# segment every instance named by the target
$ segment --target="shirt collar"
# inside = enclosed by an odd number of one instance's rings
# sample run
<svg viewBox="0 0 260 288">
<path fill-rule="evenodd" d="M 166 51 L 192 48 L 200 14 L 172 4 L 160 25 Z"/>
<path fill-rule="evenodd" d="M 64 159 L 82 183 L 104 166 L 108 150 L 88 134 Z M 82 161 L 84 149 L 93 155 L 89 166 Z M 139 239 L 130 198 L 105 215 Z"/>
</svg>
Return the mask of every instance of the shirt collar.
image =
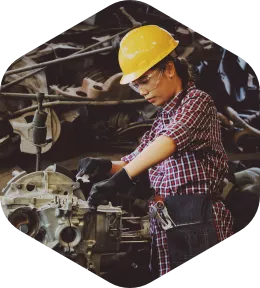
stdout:
<svg viewBox="0 0 260 288">
<path fill-rule="evenodd" d="M 163 106 L 158 110 L 158 113 L 168 113 L 175 109 L 177 104 L 181 101 L 181 100 L 189 91 L 194 89 L 196 88 L 194 82 L 189 82 L 188 84 L 188 88 L 185 90 L 180 91 L 176 96 L 171 99 Z"/>
</svg>

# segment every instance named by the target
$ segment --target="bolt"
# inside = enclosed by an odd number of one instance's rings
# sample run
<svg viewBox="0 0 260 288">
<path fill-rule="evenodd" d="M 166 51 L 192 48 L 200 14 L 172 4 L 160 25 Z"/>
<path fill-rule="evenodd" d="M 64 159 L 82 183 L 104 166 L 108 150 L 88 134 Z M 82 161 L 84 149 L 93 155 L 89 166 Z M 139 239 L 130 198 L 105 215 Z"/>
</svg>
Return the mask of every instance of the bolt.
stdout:
<svg viewBox="0 0 260 288">
<path fill-rule="evenodd" d="M 137 265 L 134 261 L 131 265 L 134 269 L 137 269 L 138 267 L 138 263 Z"/>
</svg>

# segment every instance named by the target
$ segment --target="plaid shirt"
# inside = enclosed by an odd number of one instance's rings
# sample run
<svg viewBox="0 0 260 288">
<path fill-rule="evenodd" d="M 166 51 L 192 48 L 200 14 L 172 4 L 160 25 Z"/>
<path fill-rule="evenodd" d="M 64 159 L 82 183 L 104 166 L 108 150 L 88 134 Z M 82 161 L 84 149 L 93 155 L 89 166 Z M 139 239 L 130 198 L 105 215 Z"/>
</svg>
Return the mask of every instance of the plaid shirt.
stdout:
<svg viewBox="0 0 260 288">
<path fill-rule="evenodd" d="M 173 138 L 177 146 L 177 151 L 171 156 L 162 162 L 149 169 L 149 175 L 152 187 L 155 189 L 155 193 L 164 197 L 171 195 L 221 193 L 223 188 L 223 180 L 228 170 L 227 159 L 221 140 L 221 133 L 215 105 L 211 97 L 203 91 L 197 90 L 193 83 L 190 83 L 188 89 L 182 91 L 158 110 L 156 118 L 150 130 L 145 133 L 140 144 L 134 152 L 122 158 L 121 160 L 127 162 L 131 161 L 146 147 L 158 137 L 162 135 L 168 136 Z M 151 234 L 156 245 L 159 263 L 159 268 L 160 276 L 170 271 L 170 266 L 166 235 L 165 231 L 160 227 L 155 219 L 151 219 Z M 214 222 L 216 229 L 219 242 L 231 235 L 232 235 L 232 219 L 230 211 L 226 209 L 222 201 L 217 201 L 213 207 Z"/>
</svg>

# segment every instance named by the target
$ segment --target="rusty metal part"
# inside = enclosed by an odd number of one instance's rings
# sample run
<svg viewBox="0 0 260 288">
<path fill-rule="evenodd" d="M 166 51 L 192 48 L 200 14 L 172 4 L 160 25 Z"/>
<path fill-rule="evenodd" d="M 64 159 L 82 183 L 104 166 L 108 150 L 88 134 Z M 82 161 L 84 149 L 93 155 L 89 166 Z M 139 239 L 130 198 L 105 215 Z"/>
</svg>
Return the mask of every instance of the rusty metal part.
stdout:
<svg viewBox="0 0 260 288">
<path fill-rule="evenodd" d="M 225 112 L 227 115 L 233 122 L 237 127 L 241 128 L 243 129 L 234 134 L 234 143 L 237 144 L 241 137 L 245 136 L 246 135 L 251 135 L 256 137 L 260 137 L 260 131 L 257 129 L 253 127 L 243 120 L 234 109 L 228 106 L 225 107 Z"/>
<path fill-rule="evenodd" d="M 0 92 L 3 89 L 5 89 L 19 83 L 27 78 L 36 74 L 44 70 L 46 68 L 44 67 L 39 69 L 38 69 L 21 77 L 20 78 L 8 83 L 4 85 L 0 86 Z"/>
<path fill-rule="evenodd" d="M 105 39 L 85 48 L 70 55 L 70 56 L 41 63 L 38 64 L 30 67 L 20 69 L 16 69 L 5 72 L 3 77 L 13 74 L 26 71 L 36 69 L 34 68 L 42 67 L 40 71 L 44 70 L 47 66 L 58 63 L 73 59 L 75 59 L 86 56 L 94 54 L 99 53 L 110 51 L 114 49 L 113 45 L 106 47 L 98 49 L 84 53 L 88 50 L 96 47 L 101 45 L 101 44 L 114 39 L 115 38 L 123 34 L 124 34 L 133 29 L 133 27 L 131 27 L 114 35 L 109 38 Z M 141 24 L 145 24 L 147 22 L 145 22 Z"/>
<path fill-rule="evenodd" d="M 5 76 L 11 75 L 13 74 L 31 70 L 38 68 L 45 67 L 61 63 L 67 61 L 85 57 L 88 56 L 104 52 L 111 51 L 115 48 L 112 45 L 107 47 L 98 49 L 91 51 L 78 54 L 76 54 L 66 57 L 49 61 L 37 64 L 32 66 L 26 67 L 21 68 L 7 71 L 5 74 Z"/>
<path fill-rule="evenodd" d="M 120 7 L 121 12 L 130 20 L 134 28 L 136 28 L 142 26 L 142 23 L 141 22 L 137 22 L 129 13 L 127 13 L 124 7 Z"/>
<path fill-rule="evenodd" d="M 225 108 L 224 106 L 224 111 L 227 116 L 239 127 L 241 128 L 245 128 L 247 123 L 246 123 L 241 119 L 236 111 L 232 108 L 228 106 L 226 106 Z"/>
<path fill-rule="evenodd" d="M 90 67 L 85 71 L 84 72 L 82 79 L 87 78 L 89 78 L 96 82 L 105 83 L 105 81 L 110 77 L 107 75 L 105 75 L 104 71 L 99 68 L 100 67 L 92 66 L 94 67 Z"/>
<path fill-rule="evenodd" d="M 35 210 L 28 207 L 21 207 L 9 214 L 8 219 L 12 225 L 26 234 L 32 237 L 35 237 L 38 232 L 40 228 L 39 224 L 39 218 Z"/>
<path fill-rule="evenodd" d="M 74 105 L 78 106 L 82 105 L 97 106 L 112 106 L 123 105 L 140 104 L 146 102 L 146 100 L 144 99 L 137 99 L 135 100 L 131 100 L 111 101 L 57 101 L 46 103 L 43 104 L 43 108 L 48 108 L 61 105 Z M 15 118 L 24 114 L 25 113 L 33 111 L 37 109 L 39 107 L 36 105 L 34 105 L 14 112 L 10 112 L 1 117 L 0 118 L 1 119 L 8 119 Z"/>
<path fill-rule="evenodd" d="M 18 83 L 31 76 L 40 72 L 44 70 L 47 66 L 45 66 L 43 67 L 25 75 L 24 76 L 9 83 L 1 86 L 0 88 L 0 92 L 3 89 L 13 86 L 13 85 Z M 102 44 L 102 43 L 106 41 L 101 41 L 98 43 L 96 43 L 81 50 L 71 54 L 70 56 L 85 52 L 90 49 L 97 47 L 97 46 Z M 118 33 L 115 35 L 106 40 L 107 41 L 112 39 L 125 31 L 121 31 L 123 32 Z M 128 28 L 127 31 L 129 30 Z M 9 74 L 4 74 L 7 75 Z M 8 70 L 7 72 L 9 72 Z"/>
<path fill-rule="evenodd" d="M 239 144 L 239 141 L 242 137 L 247 136 L 251 136 L 249 135 L 253 136 L 260 137 L 260 131 L 254 128 L 253 127 L 249 128 L 247 127 L 241 130 L 236 133 L 235 132 L 234 139 L 235 144 Z M 254 129 L 252 130 L 251 128 L 252 128 Z"/>
<path fill-rule="evenodd" d="M 242 119 L 236 111 L 232 108 L 228 106 L 227 105 L 224 109 L 226 116 L 220 113 L 218 113 L 218 118 L 222 125 L 230 131 L 234 132 L 233 136 L 233 140 L 234 144 L 239 146 L 241 138 L 245 137 L 246 136 L 253 136 L 259 138 L 260 138 L 260 130 L 257 129 L 248 124 L 248 122 Z M 254 119 L 259 116 L 258 115 L 258 114 L 251 116 L 252 119 Z M 235 128 L 240 128 L 240 130 L 236 131 L 238 130 Z M 249 121 L 250 123 L 250 119 L 249 117 Z"/>
<path fill-rule="evenodd" d="M 18 119 L 13 119 L 10 123 L 13 127 L 17 134 L 19 134 L 21 138 L 20 147 L 22 152 L 30 151 L 31 146 L 31 140 L 29 136 L 30 134 L 29 130 L 33 130 L 29 123 L 33 116 L 32 114 L 28 114 L 23 117 L 19 117 Z M 47 82 L 45 73 L 42 71 L 37 74 L 27 78 L 23 79 L 20 84 L 16 86 L 16 90 L 26 91 L 29 93 L 37 93 L 36 95 L 40 93 L 44 93 L 48 92 Z M 5 103 L 5 113 L 9 113 L 6 111 L 15 111 L 19 109 L 27 107 L 35 104 L 36 97 L 31 98 L 31 102 L 23 98 L 18 99 L 14 99 L 6 98 L 0 96 L 0 101 Z M 27 57 L 24 57 L 11 66 L 14 70 L 25 66 L 30 66 L 36 64 L 33 60 Z M 52 130 L 49 134 L 53 135 L 53 130 L 57 131 L 60 129 L 52 129 L 60 126 L 57 117 L 55 113 L 51 113 L 51 119 L 48 119 L 49 124 L 47 128 Z M 18 74 L 14 74 L 6 77 L 7 82 L 21 80 Z M 17 107 L 17 103 L 22 103 L 23 107 Z M 21 73 L 22 79 L 26 72 Z M 44 129 L 40 129 L 39 131 L 44 131 Z M 31 74 L 35 74 L 34 70 Z M 43 96 L 41 100 L 43 102 Z M 52 124 L 55 123 L 55 125 Z"/>
<path fill-rule="evenodd" d="M 233 122 L 226 117 L 226 116 L 219 112 L 217 113 L 218 119 L 223 126 L 229 128 L 229 129 L 233 129 L 234 128 L 233 126 Z"/>
<path fill-rule="evenodd" d="M 27 93 L 32 93 L 43 92 L 46 94 L 48 93 L 48 89 L 46 77 L 44 70 L 36 74 L 29 77 L 30 78 L 27 77 L 20 82 L 19 86 L 21 86 L 29 92 Z M 12 69 L 21 69 L 19 68 L 29 67 L 34 65 L 38 63 L 28 57 L 25 56 L 19 61 L 12 65 Z M 18 79 L 20 80 L 20 75 L 21 77 L 25 76 L 26 72 L 24 72 L 19 75 L 17 74 L 13 74 L 5 77 L 5 81 L 10 82 L 11 82 Z M 20 92 L 18 91 L 20 90 L 16 91 L 14 92 Z"/>
<path fill-rule="evenodd" d="M 28 123 L 27 119 L 34 117 L 34 110 L 38 109 L 38 105 L 33 105 L 35 109 L 22 114 L 16 113 L 18 114 L 11 118 L 16 118 L 14 119 L 10 119 L 9 121 L 15 133 L 20 135 L 21 138 L 20 149 L 22 152 L 30 154 L 36 154 L 36 148 L 32 142 L 32 131 L 31 127 L 32 123 Z M 61 125 L 57 115 L 53 109 L 45 109 L 48 114 L 46 123 L 47 129 L 47 139 L 52 139 L 52 142 L 46 144 L 42 149 L 42 153 L 44 153 L 51 149 L 51 148 L 58 139 L 60 135 L 61 131 Z M 43 108 L 45 108 L 44 105 L 49 103 L 43 103 Z"/>
<path fill-rule="evenodd" d="M 85 46 L 75 44 L 70 42 L 71 43 L 67 43 L 61 42 L 63 43 L 44 43 L 45 48 L 41 47 L 42 48 L 38 47 L 35 49 L 26 54 L 26 56 L 31 58 L 32 59 L 39 59 L 39 58 L 50 54 L 54 54 L 55 58 L 58 58 L 56 51 L 57 50 L 62 49 L 60 50 L 65 50 L 73 52 L 71 55 L 76 52 L 81 51 L 84 47 Z M 39 62 L 41 61 L 36 61 Z"/>
<path fill-rule="evenodd" d="M 89 78 L 84 78 L 82 82 L 82 87 L 72 87 L 68 88 L 64 91 L 55 85 L 49 87 L 54 90 L 57 94 L 61 94 L 61 95 L 72 98 L 78 97 L 78 95 L 82 95 L 87 96 L 88 99 L 103 100 L 120 100 L 132 98 L 131 96 L 132 90 L 126 85 L 121 85 L 120 80 L 122 76 L 122 73 L 117 73 L 106 80 L 104 84 L 94 81 Z"/>
<path fill-rule="evenodd" d="M 89 50 L 95 48 L 108 41 L 110 41 L 114 39 L 115 38 L 117 38 L 122 35 L 125 34 L 134 28 L 136 27 L 131 27 L 112 36 L 99 42 L 89 46 L 81 50 L 71 54 L 70 56 L 80 54 Z M 44 70 L 47 66 L 45 66 L 40 69 L 24 76 L 23 77 L 12 82 L 2 86 L 0 86 L 0 91 L 5 88 L 9 87 L 35 74 Z M 8 75 L 7 73 L 11 71 L 7 71 L 4 76 Z M 32 70 L 31 68 L 28 70 Z M 145 21 L 144 23 L 141 24 L 145 24 Z M 66 56 L 65 58 L 67 58 Z"/>
<path fill-rule="evenodd" d="M 114 35 L 106 39 L 103 39 L 105 40 L 99 42 L 87 47 L 82 50 L 76 52 L 75 54 L 82 53 L 88 50 L 96 47 L 108 41 L 113 40 L 113 39 L 122 35 L 128 32 L 134 28 L 132 27 L 130 28 L 129 28 Z"/>
<path fill-rule="evenodd" d="M 11 98 L 19 98 L 32 100 L 36 100 L 36 94 L 13 93 L 1 92 L 0 91 L 0 96 Z M 60 101 L 64 100 L 68 100 L 68 98 L 76 99 L 79 101 L 84 101 L 89 100 L 85 97 L 77 96 L 71 96 L 63 94 L 64 95 L 46 95 L 43 97 L 47 100 L 60 100 Z"/>
</svg>

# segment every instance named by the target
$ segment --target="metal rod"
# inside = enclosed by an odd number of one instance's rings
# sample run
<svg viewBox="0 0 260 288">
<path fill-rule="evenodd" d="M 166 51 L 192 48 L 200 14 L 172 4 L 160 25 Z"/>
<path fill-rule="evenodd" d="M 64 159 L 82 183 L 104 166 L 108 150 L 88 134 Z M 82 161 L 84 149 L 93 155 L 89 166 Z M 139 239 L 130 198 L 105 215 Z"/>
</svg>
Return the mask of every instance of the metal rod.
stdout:
<svg viewBox="0 0 260 288">
<path fill-rule="evenodd" d="M 44 67 L 40 69 L 38 69 L 21 77 L 20 78 L 13 81 L 4 85 L 0 86 L 0 90 L 7 88 L 14 85 L 15 84 L 19 83 L 25 79 L 38 73 L 44 70 L 46 68 Z"/>
<path fill-rule="evenodd" d="M 94 44 L 83 49 L 74 53 L 75 54 L 83 53 L 84 52 L 88 50 L 96 47 L 103 43 L 107 42 L 113 39 L 114 38 L 115 38 L 122 35 L 123 34 L 127 33 L 128 32 L 134 28 L 136 27 L 132 27 L 130 28 L 129 28 L 114 35 L 106 39 Z"/>
<path fill-rule="evenodd" d="M 120 241 L 120 243 L 146 243 L 149 241 L 145 240 L 142 240 L 138 241 Z"/>
<path fill-rule="evenodd" d="M 113 101 L 107 101 L 101 102 L 98 100 L 94 100 L 90 98 L 79 96 L 68 96 L 56 94 L 51 95 L 47 94 L 43 96 L 45 99 L 54 100 L 63 100 L 68 101 L 68 99 L 74 100 L 75 99 L 84 101 L 100 103 L 109 102 L 115 102 Z M 5 97 L 24 98 L 28 99 L 35 100 L 37 96 L 37 94 L 18 93 L 10 93 L 0 92 L 0 98 L 1 96 Z M 134 100 L 121 100 L 127 103 L 127 101 L 132 101 L 129 103 L 139 103 L 146 102 L 146 100 L 144 99 L 138 99 Z M 119 195 L 123 197 L 125 196 Z"/>
<path fill-rule="evenodd" d="M 122 220 L 128 220 L 141 219 L 141 217 L 122 217 Z"/>
<path fill-rule="evenodd" d="M 79 51 L 76 51 L 69 56 L 79 54 L 85 52 L 90 49 L 94 48 L 104 43 L 113 39 L 113 38 L 121 36 L 121 35 L 126 33 L 136 27 L 131 27 L 114 35 L 107 39 L 105 39 L 101 41 L 87 47 Z M 44 70 L 47 66 L 44 66 L 44 67 L 26 75 L 16 80 L 4 85 L 0 86 L 0 90 L 4 89 L 18 83 L 27 78 L 35 74 Z M 5 74 L 5 76 L 8 75 L 8 74 Z M 19 59 L 22 58 L 21 56 Z M 9 71 L 5 72 L 7 73 Z M 67 58 L 66 56 L 65 58 Z"/>
<path fill-rule="evenodd" d="M 53 94 L 55 95 L 45 95 L 44 98 L 50 100 L 67 100 L 71 99 L 72 100 L 86 101 L 91 98 L 88 98 L 80 96 L 71 96 L 57 95 Z M 0 92 L 0 96 L 15 98 L 20 98 L 32 100 L 36 100 L 36 94 L 30 94 L 24 93 L 26 94 L 20 93 L 10 93 Z"/>
<path fill-rule="evenodd" d="M 5 76 L 11 75 L 13 74 L 31 70 L 38 68 L 45 67 L 52 65 L 57 64 L 70 60 L 72 60 L 99 53 L 106 52 L 110 51 L 114 49 L 113 45 L 106 47 L 83 53 L 77 54 L 62 58 L 49 61 L 37 64 L 27 67 L 23 67 L 18 69 L 10 70 L 5 73 Z"/>
<path fill-rule="evenodd" d="M 41 151 L 41 147 L 37 146 L 36 147 L 36 171 L 39 171 L 40 169 L 40 161 Z"/>
<path fill-rule="evenodd" d="M 126 105 L 143 103 L 147 100 L 143 99 L 135 99 L 137 100 L 132 100 L 112 101 L 103 101 L 105 102 L 97 101 L 57 101 L 45 103 L 41 104 L 43 108 L 48 108 L 61 105 L 73 105 L 78 106 L 82 105 L 99 106 L 109 106 Z M 0 119 L 6 119 L 15 118 L 24 114 L 25 113 L 33 111 L 37 109 L 39 105 L 34 105 L 14 112 L 10 112 L 5 116 L 0 117 Z"/>
</svg>

